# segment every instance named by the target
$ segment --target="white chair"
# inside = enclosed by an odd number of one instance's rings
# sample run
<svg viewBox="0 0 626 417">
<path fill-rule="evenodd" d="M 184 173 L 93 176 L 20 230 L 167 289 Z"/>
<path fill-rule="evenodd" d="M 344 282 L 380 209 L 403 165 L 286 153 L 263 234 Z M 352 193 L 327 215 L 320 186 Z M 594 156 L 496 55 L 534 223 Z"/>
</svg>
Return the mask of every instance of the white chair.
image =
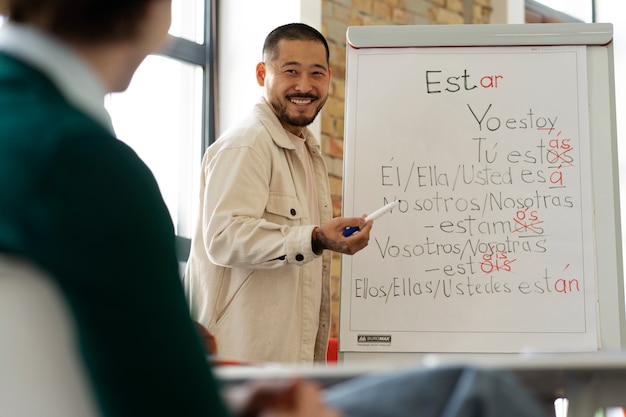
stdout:
<svg viewBox="0 0 626 417">
<path fill-rule="evenodd" d="M 15 257 L 0 254 L 0 417 L 95 417 L 100 416 L 77 346 L 73 319 L 62 294 L 54 283 L 47 275 L 28 263 Z"/>
</svg>

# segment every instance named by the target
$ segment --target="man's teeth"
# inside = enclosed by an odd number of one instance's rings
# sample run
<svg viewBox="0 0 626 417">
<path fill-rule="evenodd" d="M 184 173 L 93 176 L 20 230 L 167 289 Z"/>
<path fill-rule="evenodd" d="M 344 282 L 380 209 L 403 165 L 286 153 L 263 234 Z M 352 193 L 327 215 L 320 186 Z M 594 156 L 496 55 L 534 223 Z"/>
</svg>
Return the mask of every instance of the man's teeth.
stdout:
<svg viewBox="0 0 626 417">
<path fill-rule="evenodd" d="M 313 100 L 309 99 L 291 99 L 291 102 L 295 104 L 302 105 L 310 103 Z"/>
</svg>

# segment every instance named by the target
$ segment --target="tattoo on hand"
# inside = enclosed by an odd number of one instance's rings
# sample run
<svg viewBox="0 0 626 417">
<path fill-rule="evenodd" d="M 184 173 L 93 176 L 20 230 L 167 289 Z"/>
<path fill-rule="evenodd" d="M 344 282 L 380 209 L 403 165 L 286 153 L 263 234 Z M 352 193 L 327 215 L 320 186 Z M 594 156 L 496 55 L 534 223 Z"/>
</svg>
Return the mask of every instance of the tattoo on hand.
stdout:
<svg viewBox="0 0 626 417">
<path fill-rule="evenodd" d="M 313 244 L 313 252 L 320 254 L 323 249 L 328 249 L 336 252 L 343 253 L 350 253 L 348 245 L 344 242 L 336 242 L 329 238 L 325 236 L 323 232 L 319 228 L 315 230 Z"/>
</svg>

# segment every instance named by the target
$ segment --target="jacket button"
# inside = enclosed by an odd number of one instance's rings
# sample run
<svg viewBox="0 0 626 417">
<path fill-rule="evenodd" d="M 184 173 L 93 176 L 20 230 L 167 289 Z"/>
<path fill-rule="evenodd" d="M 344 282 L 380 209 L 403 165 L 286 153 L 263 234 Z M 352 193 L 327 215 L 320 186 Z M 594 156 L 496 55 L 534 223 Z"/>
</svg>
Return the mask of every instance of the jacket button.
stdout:
<svg viewBox="0 0 626 417">
<path fill-rule="evenodd" d="M 292 208 L 290 211 L 290 214 L 293 216 L 297 215 L 296 214 L 296 210 Z"/>
<path fill-rule="evenodd" d="M 297 254 L 295 258 L 297 262 L 298 261 L 300 262 L 304 260 L 304 256 L 301 254 Z"/>
</svg>

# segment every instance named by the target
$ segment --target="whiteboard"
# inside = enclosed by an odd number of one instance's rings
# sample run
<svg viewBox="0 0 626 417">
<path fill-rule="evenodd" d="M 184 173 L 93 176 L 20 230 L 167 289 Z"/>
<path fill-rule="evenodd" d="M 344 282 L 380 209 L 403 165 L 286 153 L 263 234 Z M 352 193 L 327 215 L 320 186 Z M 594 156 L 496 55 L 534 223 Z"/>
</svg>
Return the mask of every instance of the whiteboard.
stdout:
<svg viewBox="0 0 626 417">
<path fill-rule="evenodd" d="M 615 142 L 611 24 L 543 24 L 539 25 L 496 25 L 353 27 L 348 29 L 344 155 L 343 215 L 361 215 L 397 199 L 399 206 L 375 222 L 369 246 L 354 256 L 342 257 L 340 336 L 340 352 L 546 352 L 591 351 L 622 346 L 624 324 L 620 229 Z"/>
</svg>

